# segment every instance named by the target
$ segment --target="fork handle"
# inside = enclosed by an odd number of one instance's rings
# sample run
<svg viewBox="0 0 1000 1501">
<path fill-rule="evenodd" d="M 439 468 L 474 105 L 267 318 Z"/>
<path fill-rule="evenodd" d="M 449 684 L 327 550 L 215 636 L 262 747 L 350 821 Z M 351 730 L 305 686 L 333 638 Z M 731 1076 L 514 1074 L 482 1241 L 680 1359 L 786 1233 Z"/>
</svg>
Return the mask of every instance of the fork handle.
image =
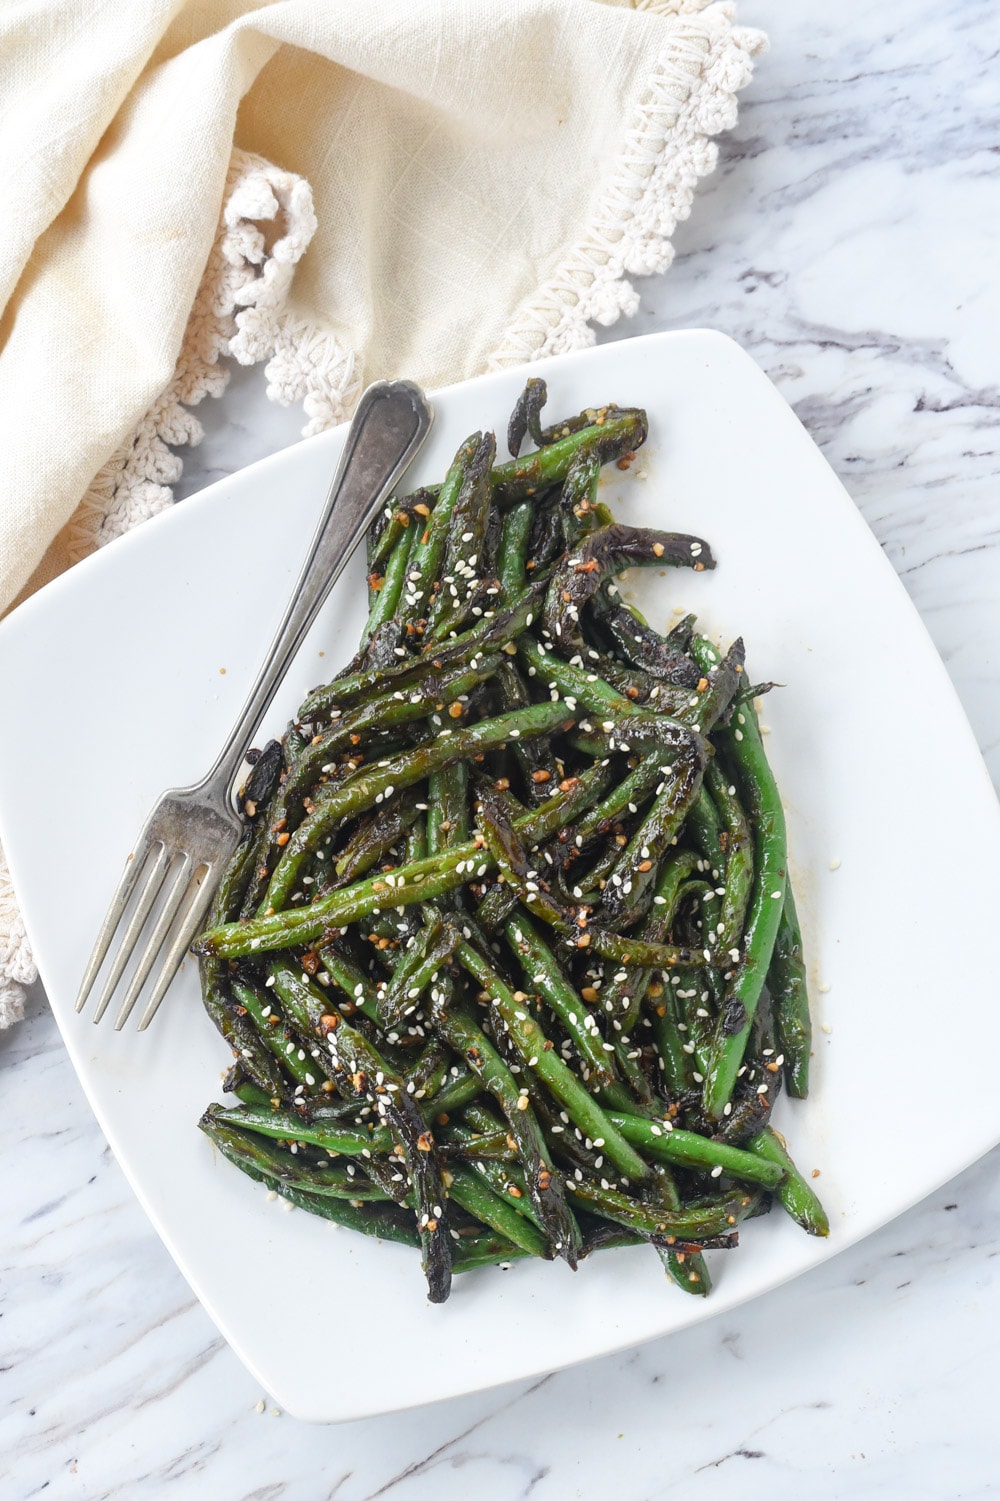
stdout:
<svg viewBox="0 0 1000 1501">
<path fill-rule="evenodd" d="M 408 381 L 376 382 L 363 392 L 348 433 L 346 444 L 306 560 L 285 613 L 254 684 L 231 733 L 200 788 L 217 793 L 228 806 L 234 777 L 289 665 L 352 552 L 427 436 L 434 413 L 419 387 Z"/>
</svg>

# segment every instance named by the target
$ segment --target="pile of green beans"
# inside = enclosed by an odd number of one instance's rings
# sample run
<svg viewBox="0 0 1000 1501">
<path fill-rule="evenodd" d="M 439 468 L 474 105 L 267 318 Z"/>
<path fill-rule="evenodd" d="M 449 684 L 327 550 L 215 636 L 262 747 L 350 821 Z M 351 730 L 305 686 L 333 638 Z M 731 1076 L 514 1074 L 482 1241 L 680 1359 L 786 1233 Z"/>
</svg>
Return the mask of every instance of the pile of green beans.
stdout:
<svg viewBox="0 0 1000 1501">
<path fill-rule="evenodd" d="M 431 1301 L 446 1299 L 454 1272 L 529 1256 L 577 1261 L 599 1247 L 649 1243 L 683 1291 L 709 1292 L 705 1250 L 735 1246 L 740 1222 L 778 1205 L 812 1235 L 829 1233 L 823 1209 L 768 1120 L 782 1086 L 799 1099 L 807 1093 L 811 1034 L 802 947 L 787 871 L 784 819 L 756 716 L 741 640 L 722 653 L 685 617 L 661 635 L 626 602 L 614 580 L 632 566 L 714 568 L 706 540 L 616 523 L 598 495 L 603 465 L 627 469 L 648 434 L 645 412 L 606 406 L 544 428 L 545 383 L 530 380 L 510 421 L 510 462 L 498 463 L 492 433 L 471 435 L 439 486 L 391 502 L 368 540 L 370 614 L 357 657 L 331 682 L 311 691 L 284 737 L 258 754 L 240 796 L 245 832 L 197 944 L 204 1002 L 235 1058 L 224 1085 L 235 1103 L 210 1106 L 199 1124 L 226 1159 L 294 1204 L 357 1231 L 419 1247 Z"/>
</svg>

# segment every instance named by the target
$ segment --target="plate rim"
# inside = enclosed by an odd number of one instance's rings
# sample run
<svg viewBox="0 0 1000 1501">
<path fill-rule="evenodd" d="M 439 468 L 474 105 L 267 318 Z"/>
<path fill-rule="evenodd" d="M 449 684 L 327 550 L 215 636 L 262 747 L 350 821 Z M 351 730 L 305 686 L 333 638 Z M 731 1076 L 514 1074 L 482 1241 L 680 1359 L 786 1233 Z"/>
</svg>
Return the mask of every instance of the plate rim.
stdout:
<svg viewBox="0 0 1000 1501">
<path fill-rule="evenodd" d="M 921 616 L 892 565 L 840 479 L 780 393 L 748 353 L 731 337 L 711 329 L 688 329 L 648 334 L 582 350 L 457 382 L 429 393 L 433 404 L 500 376 L 522 378 L 537 371 L 543 374 L 601 355 L 601 351 L 625 345 L 636 346 L 681 341 L 713 344 L 724 349 L 728 358 L 738 357 L 738 362 L 776 398 L 775 413 L 781 408 L 788 428 L 809 442 L 841 494 L 844 516 L 853 515 L 866 544 L 881 558 L 883 580 L 891 578 L 909 614 L 911 627 L 918 627 L 924 650 L 937 665 L 940 685 L 950 690 L 957 725 L 962 727 L 1000 826 L 1000 806 L 976 739 L 954 685 Z M 154 535 L 156 525 L 191 526 L 181 517 L 195 515 L 207 504 L 214 504 L 226 489 L 252 481 L 287 463 L 289 453 L 301 449 L 302 439 L 220 479 L 116 540 L 113 549 L 102 549 L 37 591 L 0 622 L 0 661 L 4 652 L 10 621 L 31 622 L 37 611 L 61 607 L 63 592 L 69 587 L 75 589 L 114 559 L 116 569 L 138 537 Z M 783 1270 L 734 1302 L 710 1298 L 698 1315 L 668 1330 L 654 1329 L 646 1338 L 659 1338 L 705 1319 L 717 1317 L 806 1273 L 906 1212 L 979 1158 L 1000 1140 L 1000 1128 L 971 1143 L 966 1159 L 920 1189 L 906 1204 L 895 1206 L 881 1218 L 856 1228 L 841 1226 L 829 1244 L 817 1247 L 812 1258 L 790 1272 Z M 338 1422 L 402 1410 L 408 1406 L 441 1401 L 531 1377 L 545 1371 L 564 1368 L 637 1346 L 636 1338 L 628 1334 L 619 1341 L 605 1340 L 599 1347 L 570 1359 L 534 1364 L 515 1376 L 477 1380 L 415 1404 L 405 1403 L 374 1407 L 368 1405 L 330 1417 L 304 1415 L 310 1421 Z M 245 1351 L 237 1336 L 219 1323 L 173 1243 L 170 1230 L 146 1196 L 141 1178 L 136 1178 L 112 1145 L 116 1161 L 176 1266 L 237 1355 L 270 1390 L 269 1380 Z M 103 1107 L 93 1096 L 87 1071 L 79 1069 L 66 1027 L 75 1015 L 70 1004 L 64 1007 L 49 1003 L 86 1098 L 109 1144 L 117 1133 L 108 1130 Z M 346 423 L 317 436 L 316 442 L 332 446 L 343 439 Z M 275 1390 L 275 1397 L 293 1414 L 298 1404 Z M 41 976 L 47 966 L 47 954 L 38 961 Z M 29 913 L 24 915 L 29 938 L 33 940 Z M 12 881 L 17 882 L 16 857 L 11 864 Z M 3 799 L 0 795 L 0 825 L 3 820 Z"/>
</svg>

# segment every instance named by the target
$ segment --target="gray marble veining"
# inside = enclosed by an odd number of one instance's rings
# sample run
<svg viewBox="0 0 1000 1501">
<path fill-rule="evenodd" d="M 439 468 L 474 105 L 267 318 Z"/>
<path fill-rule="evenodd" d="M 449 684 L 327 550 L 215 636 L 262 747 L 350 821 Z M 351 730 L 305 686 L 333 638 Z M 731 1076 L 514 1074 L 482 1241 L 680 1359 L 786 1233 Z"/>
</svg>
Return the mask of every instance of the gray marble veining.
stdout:
<svg viewBox="0 0 1000 1501">
<path fill-rule="evenodd" d="M 994 1332 L 1000 1319 L 1000 1150 L 868 1240 L 782 1290 L 675 1337 L 549 1377 L 394 1417 L 329 1429 L 309 1428 L 279 1414 L 216 1334 L 137 1207 L 87 1108 L 40 994 L 25 1025 L 0 1037 L 6 1168 L 0 1259 L 0 1496 L 242 1498 L 246 1501 L 434 1501 L 475 1492 L 489 1501 L 554 1501 L 612 1493 L 630 1501 L 677 1497 L 911 1498 L 926 1501 L 996 1494 Z M 996 496 L 1000 469 L 1000 174 L 997 167 L 1000 17 L 988 0 L 947 0 L 892 9 L 849 0 L 834 9 L 757 0 L 742 15 L 770 31 L 771 49 L 742 101 L 740 122 L 676 241 L 677 261 L 667 276 L 643 283 L 640 314 L 602 337 L 703 324 L 737 337 L 782 390 L 843 480 L 902 578 L 946 662 L 995 779 L 1000 779 L 1000 511 Z M 224 400 L 202 406 L 206 443 L 187 457 L 182 495 L 296 438 L 302 418 L 266 403 L 259 374 L 239 371 Z M 914 1144 L 961 1084 L 960 1038 L 952 1069 L 917 1101 Z"/>
</svg>

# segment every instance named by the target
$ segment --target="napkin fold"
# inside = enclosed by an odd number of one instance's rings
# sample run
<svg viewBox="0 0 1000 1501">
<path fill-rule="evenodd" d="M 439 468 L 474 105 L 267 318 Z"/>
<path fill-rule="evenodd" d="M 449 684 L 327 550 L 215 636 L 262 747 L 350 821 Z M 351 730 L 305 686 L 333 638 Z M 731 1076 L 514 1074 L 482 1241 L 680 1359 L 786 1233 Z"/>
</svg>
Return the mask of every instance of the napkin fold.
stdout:
<svg viewBox="0 0 1000 1501">
<path fill-rule="evenodd" d="M 225 359 L 264 364 L 271 398 L 305 406 L 307 436 L 345 419 L 370 380 L 407 375 L 430 387 L 593 343 L 593 330 L 637 309 L 631 278 L 667 269 L 674 226 L 689 213 L 696 182 L 716 165 L 715 135 L 736 123 L 736 100 L 765 38 L 735 24 L 731 5 L 700 0 L 507 0 L 357 0 L 352 4 L 291 0 L 252 6 L 237 0 L 104 0 L 82 20 L 73 0 L 37 0 L 0 16 L 0 192 L 8 214 L 0 251 L 0 398 L 4 459 L 0 475 L 0 613 L 102 543 L 170 504 L 182 447 L 202 437 L 193 406 L 226 387 Z M 15 1019 L 34 970 L 6 866 L 0 853 L 0 1028 Z"/>
</svg>

